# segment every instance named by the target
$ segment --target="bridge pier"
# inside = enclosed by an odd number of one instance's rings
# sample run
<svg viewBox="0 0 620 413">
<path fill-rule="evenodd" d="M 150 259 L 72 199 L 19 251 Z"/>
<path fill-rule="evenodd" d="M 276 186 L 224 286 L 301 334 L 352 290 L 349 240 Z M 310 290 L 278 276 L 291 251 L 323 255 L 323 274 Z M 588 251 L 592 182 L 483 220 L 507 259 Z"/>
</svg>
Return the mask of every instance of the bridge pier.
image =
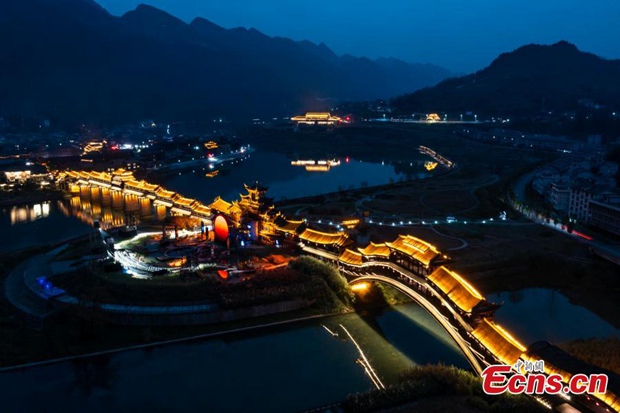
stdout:
<svg viewBox="0 0 620 413">
<path fill-rule="evenodd" d="M 107 206 L 111 205 L 111 192 L 109 188 L 102 188 L 101 191 L 101 205 L 103 206 Z"/>
<path fill-rule="evenodd" d="M 90 196 L 90 188 L 88 185 L 84 185 L 79 187 L 79 192 L 80 196 L 82 199 L 89 198 Z"/>
<path fill-rule="evenodd" d="M 101 196 L 101 191 L 100 187 L 94 185 L 90 187 L 90 197 L 93 201 L 94 202 L 100 202 Z"/>
<path fill-rule="evenodd" d="M 122 209 L 124 206 L 124 195 L 119 191 L 115 190 L 111 190 L 111 204 L 113 209 Z"/>
<path fill-rule="evenodd" d="M 167 214 L 167 207 L 163 205 L 155 205 L 155 208 L 156 220 L 161 221 L 162 221 L 166 218 Z"/>
<path fill-rule="evenodd" d="M 152 212 L 151 203 L 150 199 L 146 198 L 140 198 L 139 200 L 140 216 L 143 217 L 148 217 L 153 215 Z"/>
<path fill-rule="evenodd" d="M 139 198 L 135 195 L 131 194 L 124 194 L 124 208 L 125 212 L 135 212 L 140 210 Z"/>
</svg>

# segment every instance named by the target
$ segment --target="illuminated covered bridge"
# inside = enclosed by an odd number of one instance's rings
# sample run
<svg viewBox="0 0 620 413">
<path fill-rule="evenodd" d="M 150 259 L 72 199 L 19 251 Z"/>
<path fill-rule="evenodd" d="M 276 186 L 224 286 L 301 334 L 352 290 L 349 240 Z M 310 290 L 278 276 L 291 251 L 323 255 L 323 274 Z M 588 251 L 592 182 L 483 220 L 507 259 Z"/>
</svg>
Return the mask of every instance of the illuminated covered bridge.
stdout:
<svg viewBox="0 0 620 413">
<path fill-rule="evenodd" d="M 252 214 L 257 215 L 264 212 L 263 198 L 266 189 L 245 185 L 248 194 L 240 196 L 240 201 L 228 202 L 218 197 L 210 204 L 204 204 L 197 200 L 185 197 L 162 186 L 135 179 L 132 172 L 121 169 L 112 172 L 82 171 L 68 170 L 58 174 L 57 180 L 60 185 L 72 193 L 83 195 L 88 194 L 100 197 L 110 197 L 114 199 L 118 197 L 122 201 L 124 197 L 133 197 L 152 203 L 154 207 L 164 208 L 173 214 L 200 219 L 209 225 L 214 215 L 219 214 L 225 215 L 231 223 L 238 226 L 244 215 Z"/>
<path fill-rule="evenodd" d="M 334 116 L 327 112 L 308 112 L 304 115 L 296 116 L 291 118 L 291 122 L 292 121 L 298 124 L 307 125 L 333 125 L 338 124 L 343 121 L 340 117 Z"/>
<path fill-rule="evenodd" d="M 519 361 L 545 360 L 545 374 L 560 373 L 566 383 L 575 373 L 581 373 L 583 366 L 566 361 L 567 354 L 556 348 L 564 356 L 541 350 L 541 345 L 536 343 L 528 348 L 494 320 L 494 312 L 499 306 L 490 302 L 468 281 L 461 275 L 447 268 L 448 257 L 440 253 L 436 247 L 424 241 L 409 235 L 401 235 L 394 242 L 372 243 L 363 248 L 352 248 L 353 243 L 343 232 L 329 233 L 306 229 L 299 237 L 300 246 L 305 252 L 336 264 L 352 285 L 363 291 L 366 283 L 375 282 L 389 284 L 407 295 L 433 316 L 460 348 L 474 370 L 479 374 L 490 364 L 505 364 L 513 366 Z M 595 411 L 597 406 L 603 407 L 602 412 L 620 409 L 619 387 L 620 379 L 605 394 L 594 394 L 587 396 L 573 396 L 572 405 Z M 537 400 L 549 407 L 566 403 L 566 399 L 556 396 L 536 396 Z M 590 366 L 590 371 L 601 370 Z"/>
<path fill-rule="evenodd" d="M 131 171 L 120 169 L 111 173 L 92 171 L 79 171 L 69 170 L 59 174 L 58 181 L 64 184 L 68 190 L 74 193 L 80 193 L 82 188 L 89 188 L 111 194 L 119 194 L 123 196 L 133 196 L 151 201 L 153 205 L 168 208 L 172 212 L 179 215 L 189 216 L 205 220 L 210 220 L 212 216 L 212 208 L 194 199 L 187 198 L 175 192 L 158 185 L 152 184 L 142 180 L 136 180 Z"/>
</svg>

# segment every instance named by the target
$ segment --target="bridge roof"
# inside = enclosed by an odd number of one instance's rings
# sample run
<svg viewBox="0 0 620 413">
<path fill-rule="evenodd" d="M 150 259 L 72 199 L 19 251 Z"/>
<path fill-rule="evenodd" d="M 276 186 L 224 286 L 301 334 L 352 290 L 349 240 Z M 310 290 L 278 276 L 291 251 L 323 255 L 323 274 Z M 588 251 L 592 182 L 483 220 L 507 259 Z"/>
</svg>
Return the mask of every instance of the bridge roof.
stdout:
<svg viewBox="0 0 620 413">
<path fill-rule="evenodd" d="M 509 365 L 513 365 L 521 356 L 526 350 L 526 348 L 501 327 L 486 318 L 484 318 L 472 333 L 475 338 L 479 341 L 493 354 L 502 362 Z"/>
<path fill-rule="evenodd" d="M 91 174 L 89 172 L 83 171 L 75 171 L 77 176 L 76 177 L 78 178 L 89 179 L 91 178 Z"/>
<path fill-rule="evenodd" d="M 431 281 L 457 305 L 463 311 L 470 313 L 474 307 L 485 299 L 477 290 L 458 274 L 449 270 L 442 265 L 427 277 Z"/>
<path fill-rule="evenodd" d="M 112 177 L 111 176 L 110 174 L 104 172 L 92 171 L 87 173 L 91 176 L 90 177 L 103 180 L 110 181 Z"/>
<path fill-rule="evenodd" d="M 161 187 L 160 187 L 156 189 L 155 192 L 158 196 L 165 198 L 172 198 L 175 194 L 175 192 L 173 191 L 166 190 L 165 188 Z"/>
<path fill-rule="evenodd" d="M 237 201 L 233 201 L 232 205 L 229 210 L 229 214 L 241 214 L 242 212 L 242 210 Z"/>
<path fill-rule="evenodd" d="M 139 188 L 140 187 L 140 183 L 138 181 L 134 180 L 127 180 L 129 181 L 125 181 L 125 186 L 130 186 L 135 188 Z"/>
<path fill-rule="evenodd" d="M 232 203 L 227 202 L 218 196 L 218 197 L 215 198 L 214 202 L 209 205 L 210 208 L 220 212 L 228 213 L 232 206 Z"/>
<path fill-rule="evenodd" d="M 389 257 L 390 253 L 390 249 L 385 243 L 377 244 L 371 242 L 369 245 L 364 248 L 357 248 L 364 256 L 374 256 Z"/>
<path fill-rule="evenodd" d="M 360 266 L 362 263 L 362 254 L 360 253 L 355 252 L 347 248 L 341 255 L 339 258 L 339 261 L 345 264 L 356 266 Z"/>
<path fill-rule="evenodd" d="M 434 259 L 441 254 L 432 244 L 417 238 L 410 235 L 400 235 L 398 239 L 392 243 L 386 242 L 386 244 L 389 248 L 411 256 L 425 265 L 429 265 L 433 259 Z"/>
<path fill-rule="evenodd" d="M 343 246 L 346 242 L 348 238 L 346 234 L 341 232 L 335 233 L 327 233 L 310 229 L 306 229 L 300 236 L 301 240 L 318 244 Z"/>
<path fill-rule="evenodd" d="M 184 206 L 190 206 L 193 202 L 194 204 L 195 200 L 187 198 L 184 197 L 177 193 L 172 198 L 176 204 Z"/>
<path fill-rule="evenodd" d="M 129 181 L 125 182 L 125 185 L 129 185 L 135 188 L 136 188 L 149 192 L 153 192 L 160 186 L 155 184 L 151 184 L 147 182 L 142 180 L 138 181 L 132 180 L 133 181 Z"/>
<path fill-rule="evenodd" d="M 114 171 L 113 171 L 111 175 L 113 180 L 114 179 L 124 181 L 133 179 L 133 173 L 134 172 L 120 168 Z"/>
<path fill-rule="evenodd" d="M 283 220 L 277 220 L 276 223 L 276 227 L 280 230 L 289 233 L 296 233 L 296 232 L 300 225 L 301 225 L 305 222 L 302 220 L 298 220 L 300 221 L 281 219 Z"/>
<path fill-rule="evenodd" d="M 208 206 L 201 204 L 199 205 L 198 205 L 193 208 L 194 212 L 205 215 L 209 215 L 211 214 L 211 210 Z"/>
</svg>

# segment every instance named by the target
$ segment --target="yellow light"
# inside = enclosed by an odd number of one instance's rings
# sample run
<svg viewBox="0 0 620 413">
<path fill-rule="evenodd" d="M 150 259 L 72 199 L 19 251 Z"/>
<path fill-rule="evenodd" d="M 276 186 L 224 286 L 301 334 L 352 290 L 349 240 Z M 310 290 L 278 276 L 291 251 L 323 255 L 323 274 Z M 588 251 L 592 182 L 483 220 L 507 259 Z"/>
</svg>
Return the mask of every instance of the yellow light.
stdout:
<svg viewBox="0 0 620 413">
<path fill-rule="evenodd" d="M 326 172 L 330 171 L 330 166 L 328 165 L 306 165 L 305 168 L 306 171 L 313 172 Z"/>
<path fill-rule="evenodd" d="M 503 336 L 510 342 L 521 351 L 525 352 L 526 351 L 526 347 L 517 340 L 503 328 L 498 325 L 498 324 L 491 322 L 486 319 L 485 318 L 485 322 L 488 324 Z"/>
<path fill-rule="evenodd" d="M 427 170 L 430 171 L 436 168 L 438 164 L 437 162 L 430 161 L 426 161 L 424 165 Z"/>
<path fill-rule="evenodd" d="M 369 285 L 369 284 L 365 282 L 361 282 L 352 285 L 351 288 L 352 291 L 364 291 L 368 289 Z"/>
<path fill-rule="evenodd" d="M 451 275 L 456 279 L 474 296 L 479 299 L 484 299 L 484 297 L 470 284 L 462 277 L 458 274 L 454 272 L 450 271 Z"/>
</svg>

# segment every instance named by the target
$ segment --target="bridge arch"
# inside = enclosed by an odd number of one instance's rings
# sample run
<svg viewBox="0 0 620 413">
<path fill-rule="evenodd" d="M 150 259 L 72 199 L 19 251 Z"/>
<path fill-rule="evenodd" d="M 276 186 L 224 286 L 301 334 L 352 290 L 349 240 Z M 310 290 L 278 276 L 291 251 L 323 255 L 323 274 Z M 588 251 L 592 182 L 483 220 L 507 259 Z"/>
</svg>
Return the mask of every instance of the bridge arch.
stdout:
<svg viewBox="0 0 620 413">
<path fill-rule="evenodd" d="M 477 357 L 475 352 L 450 323 L 446 317 L 442 314 L 423 296 L 416 291 L 405 284 L 389 277 L 375 274 L 356 277 L 348 282 L 352 285 L 363 282 L 381 282 L 392 286 L 400 291 L 416 302 L 423 308 L 437 321 L 453 340 L 457 345 L 477 374 L 481 375 L 483 368 L 480 363 L 479 356 Z"/>
</svg>

